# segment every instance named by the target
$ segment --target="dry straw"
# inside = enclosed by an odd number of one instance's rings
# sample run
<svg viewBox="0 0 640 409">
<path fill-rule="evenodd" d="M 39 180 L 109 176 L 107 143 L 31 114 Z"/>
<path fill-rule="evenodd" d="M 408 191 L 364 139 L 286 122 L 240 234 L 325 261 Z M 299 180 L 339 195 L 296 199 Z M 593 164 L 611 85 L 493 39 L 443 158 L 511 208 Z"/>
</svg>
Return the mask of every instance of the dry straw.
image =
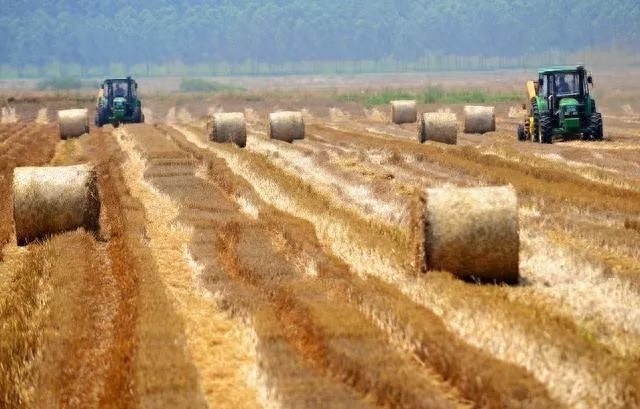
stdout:
<svg viewBox="0 0 640 409">
<path fill-rule="evenodd" d="M 425 246 L 427 267 L 432 270 L 445 270 L 462 277 L 472 277 L 484 280 L 495 280 L 507 282 L 517 282 L 519 275 L 519 253 L 518 206 L 516 193 L 511 186 L 497 187 L 454 188 L 437 188 L 427 189 L 426 194 Z"/>
<path fill-rule="evenodd" d="M 246 122 L 244 113 L 215 113 L 210 115 L 207 122 L 207 133 L 211 141 L 221 143 L 232 142 L 241 148 L 246 146 L 247 133 Z"/>
<path fill-rule="evenodd" d="M 154 122 L 155 124 L 153 112 L 150 108 L 146 107 L 144 108 L 143 109 L 143 114 L 144 122 L 153 124 Z"/>
<path fill-rule="evenodd" d="M 457 118 L 455 113 L 435 112 L 433 113 L 425 113 L 421 115 L 418 127 L 418 142 L 423 143 L 426 141 L 433 141 L 448 144 L 456 144 L 458 131 Z"/>
<path fill-rule="evenodd" d="M 396 101 L 391 101 L 391 114 L 392 122 L 396 124 L 413 123 L 417 121 L 417 109 L 415 100 L 398 100 Z"/>
<path fill-rule="evenodd" d="M 491 106 L 468 106 L 470 105 L 464 107 L 464 133 L 476 133 L 481 134 L 495 131 L 496 127 L 495 120 L 495 107 Z"/>
<path fill-rule="evenodd" d="M 77 137 L 89 132 L 89 125 L 88 112 L 86 108 L 78 109 L 61 110 L 57 112 L 60 134 L 61 139 Z"/>
<path fill-rule="evenodd" d="M 177 118 L 181 124 L 189 124 L 193 122 L 194 122 L 194 120 L 192 116 L 188 110 L 186 108 L 182 107 L 183 108 L 180 108 L 177 114 Z"/>
<path fill-rule="evenodd" d="M 73 230 L 83 226 L 88 231 L 98 232 L 99 226 L 100 202 L 98 191 L 96 173 L 91 165 L 80 165 L 60 167 L 19 167 L 14 169 L 13 180 L 13 198 L 16 238 L 19 245 L 23 245 L 37 239 L 41 239 L 53 234 Z"/>
<path fill-rule="evenodd" d="M 304 119 L 301 112 L 297 111 L 284 111 L 269 114 L 269 135 L 271 139 L 273 139 L 291 142 L 298 139 L 304 139 L 305 131 Z"/>
<path fill-rule="evenodd" d="M 168 124 L 176 124 L 177 122 L 176 109 L 175 107 L 171 107 L 168 111 L 166 116 L 165 117 L 165 122 Z"/>
</svg>

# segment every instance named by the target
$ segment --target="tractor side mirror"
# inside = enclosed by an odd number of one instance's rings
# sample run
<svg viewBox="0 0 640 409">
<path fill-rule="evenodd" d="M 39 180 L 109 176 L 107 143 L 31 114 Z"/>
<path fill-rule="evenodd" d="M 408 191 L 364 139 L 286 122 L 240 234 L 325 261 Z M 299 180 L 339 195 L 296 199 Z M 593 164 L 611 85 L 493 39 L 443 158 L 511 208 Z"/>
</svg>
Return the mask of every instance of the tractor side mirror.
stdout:
<svg viewBox="0 0 640 409">
<path fill-rule="evenodd" d="M 593 85 L 593 79 L 591 75 L 590 75 L 588 76 L 587 77 L 587 83 L 591 85 Z"/>
</svg>

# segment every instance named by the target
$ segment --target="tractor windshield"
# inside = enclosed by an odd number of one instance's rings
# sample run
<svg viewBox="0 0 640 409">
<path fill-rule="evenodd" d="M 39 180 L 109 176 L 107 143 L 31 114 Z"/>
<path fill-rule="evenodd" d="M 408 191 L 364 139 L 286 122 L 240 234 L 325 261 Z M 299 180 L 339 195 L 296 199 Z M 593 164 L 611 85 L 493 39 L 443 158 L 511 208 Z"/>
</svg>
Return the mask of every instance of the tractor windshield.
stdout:
<svg viewBox="0 0 640 409">
<path fill-rule="evenodd" d="M 126 97 L 128 92 L 128 85 L 127 81 L 123 80 L 124 81 L 115 81 L 112 83 L 113 95 L 115 97 Z"/>
<path fill-rule="evenodd" d="M 567 95 L 580 94 L 580 77 L 578 73 L 560 73 L 555 75 L 555 88 L 558 96 Z"/>
</svg>

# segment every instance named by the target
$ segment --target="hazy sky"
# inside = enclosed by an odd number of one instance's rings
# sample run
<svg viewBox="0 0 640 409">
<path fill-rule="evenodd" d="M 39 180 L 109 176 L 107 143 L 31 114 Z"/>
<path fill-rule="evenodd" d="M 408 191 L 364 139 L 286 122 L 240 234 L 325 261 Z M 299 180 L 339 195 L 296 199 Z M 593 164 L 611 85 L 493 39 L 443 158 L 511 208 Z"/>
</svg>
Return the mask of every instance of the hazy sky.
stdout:
<svg viewBox="0 0 640 409">
<path fill-rule="evenodd" d="M 134 3 L 127 1 L 2 1 L 0 5 L 0 64 L 20 65 L 49 63 L 55 61 L 88 65 L 103 63 L 138 63 L 180 61 L 188 64 L 219 61 L 240 62 L 248 60 L 262 62 L 383 59 L 414 60 L 424 56 L 445 54 L 489 56 L 518 56 L 551 50 L 568 51 L 619 44 L 640 49 L 640 4 L 638 0 L 583 1 L 503 0 L 405 0 L 342 0 L 182 1 L 150 0 Z"/>
</svg>

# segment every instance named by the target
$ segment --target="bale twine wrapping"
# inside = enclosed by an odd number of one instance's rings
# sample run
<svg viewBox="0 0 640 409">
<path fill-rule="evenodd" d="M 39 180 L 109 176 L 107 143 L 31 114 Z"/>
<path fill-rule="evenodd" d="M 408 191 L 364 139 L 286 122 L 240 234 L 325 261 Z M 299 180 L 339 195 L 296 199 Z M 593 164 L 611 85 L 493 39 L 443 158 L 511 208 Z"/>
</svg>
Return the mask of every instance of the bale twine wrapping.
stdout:
<svg viewBox="0 0 640 409">
<path fill-rule="evenodd" d="M 465 106 L 464 111 L 464 133 L 476 133 L 481 134 L 495 131 L 496 127 L 495 122 L 495 107 L 491 106 Z"/>
<path fill-rule="evenodd" d="M 232 142 L 241 147 L 245 147 L 246 145 L 247 133 L 246 122 L 244 113 L 217 113 L 210 115 L 207 124 L 207 133 L 211 141 L 221 143 Z"/>
<path fill-rule="evenodd" d="M 450 188 L 430 188 L 426 192 L 425 243 L 425 256 L 428 270 L 444 270 L 465 278 L 471 277 L 483 280 L 494 280 L 506 282 L 517 282 L 519 275 L 518 205 L 516 193 L 510 185 L 500 187 Z"/>
<path fill-rule="evenodd" d="M 434 112 L 432 113 L 424 113 L 421 115 L 418 127 L 418 142 L 423 143 L 426 141 L 432 141 L 455 145 L 457 142 L 457 135 L 458 131 L 457 118 L 455 113 Z"/>
<path fill-rule="evenodd" d="M 297 111 L 284 111 L 269 114 L 269 137 L 273 139 L 291 142 L 298 139 L 304 139 L 305 131 L 304 119 L 301 112 Z"/>
<path fill-rule="evenodd" d="M 415 123 L 417 120 L 417 109 L 415 100 L 399 100 L 395 101 L 391 101 L 391 114 L 392 122 L 396 124 L 411 123 Z"/>
<path fill-rule="evenodd" d="M 77 137 L 89 132 L 89 125 L 88 110 L 85 108 L 81 109 L 77 109 L 61 110 L 57 112 L 61 140 L 62 139 Z"/>
<path fill-rule="evenodd" d="M 34 240 L 44 238 L 52 234 L 73 230 L 82 226 L 88 231 L 98 232 L 99 227 L 100 201 L 98 191 L 96 173 L 91 165 L 81 165 L 58 167 L 19 167 L 14 169 L 13 178 L 13 203 L 16 237 L 18 245 L 24 245 Z"/>
</svg>

